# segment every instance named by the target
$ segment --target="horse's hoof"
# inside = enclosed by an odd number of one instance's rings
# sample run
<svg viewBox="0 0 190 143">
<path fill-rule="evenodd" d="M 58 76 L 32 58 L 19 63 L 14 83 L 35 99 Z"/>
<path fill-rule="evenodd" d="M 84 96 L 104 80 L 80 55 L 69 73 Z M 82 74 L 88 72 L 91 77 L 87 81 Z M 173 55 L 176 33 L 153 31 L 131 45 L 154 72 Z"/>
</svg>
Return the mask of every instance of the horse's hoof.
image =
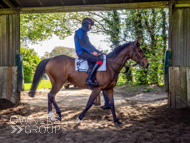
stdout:
<svg viewBox="0 0 190 143">
<path fill-rule="evenodd" d="M 116 123 L 119 125 L 123 125 L 121 124 L 123 123 L 118 120 L 114 121 Z"/>
<path fill-rule="evenodd" d="M 118 125 L 123 125 L 123 123 L 118 121 L 118 123 L 117 121 Z"/>
<path fill-rule="evenodd" d="M 35 93 L 36 92 L 30 91 L 29 94 L 29 96 L 33 98 Z"/>
<path fill-rule="evenodd" d="M 51 110 L 48 114 L 48 118 L 49 118 L 51 122 L 54 122 L 54 118 L 53 117 L 52 111 Z"/>
<path fill-rule="evenodd" d="M 61 117 L 58 117 L 58 120 L 61 121 Z"/>
<path fill-rule="evenodd" d="M 78 125 L 82 122 L 81 121 L 78 117 L 77 125 Z"/>
<path fill-rule="evenodd" d="M 58 114 L 58 119 L 60 122 L 62 118 L 61 117 L 61 112 L 56 113 Z"/>
<path fill-rule="evenodd" d="M 111 108 L 105 105 L 100 107 L 103 109 L 109 109 Z"/>
<path fill-rule="evenodd" d="M 58 117 L 58 121 L 60 121 L 61 123 L 62 118 L 60 117 Z"/>
<path fill-rule="evenodd" d="M 48 117 L 50 123 L 54 122 L 55 121 L 53 117 Z"/>
</svg>

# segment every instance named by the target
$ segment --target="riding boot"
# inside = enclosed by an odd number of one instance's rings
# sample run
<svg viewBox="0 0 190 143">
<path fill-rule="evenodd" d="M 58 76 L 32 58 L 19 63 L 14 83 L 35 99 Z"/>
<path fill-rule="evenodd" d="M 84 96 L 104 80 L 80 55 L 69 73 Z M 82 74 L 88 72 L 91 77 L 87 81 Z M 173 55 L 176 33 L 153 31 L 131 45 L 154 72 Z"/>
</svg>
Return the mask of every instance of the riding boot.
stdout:
<svg viewBox="0 0 190 143">
<path fill-rule="evenodd" d="M 86 81 L 86 83 L 91 85 L 96 86 L 98 85 L 98 83 L 93 81 L 92 78 L 94 74 L 95 74 L 97 70 L 100 66 L 98 63 L 96 63 L 91 72 Z"/>
</svg>

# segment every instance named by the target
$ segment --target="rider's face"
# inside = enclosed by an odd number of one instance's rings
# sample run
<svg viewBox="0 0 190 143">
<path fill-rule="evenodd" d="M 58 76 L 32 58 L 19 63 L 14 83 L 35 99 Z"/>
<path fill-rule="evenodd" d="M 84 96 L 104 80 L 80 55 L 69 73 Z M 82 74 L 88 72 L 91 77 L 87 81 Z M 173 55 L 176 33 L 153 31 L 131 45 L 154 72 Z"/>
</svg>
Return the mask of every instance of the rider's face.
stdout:
<svg viewBox="0 0 190 143">
<path fill-rule="evenodd" d="M 91 29 L 91 24 L 88 24 L 88 27 L 90 31 Z"/>
</svg>

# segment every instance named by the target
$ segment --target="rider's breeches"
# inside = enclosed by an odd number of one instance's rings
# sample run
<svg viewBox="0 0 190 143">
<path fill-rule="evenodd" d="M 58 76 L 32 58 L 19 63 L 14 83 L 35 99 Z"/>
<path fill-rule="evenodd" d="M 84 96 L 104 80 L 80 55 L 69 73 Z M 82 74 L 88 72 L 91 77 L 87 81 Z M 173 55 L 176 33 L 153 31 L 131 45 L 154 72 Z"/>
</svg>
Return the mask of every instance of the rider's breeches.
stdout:
<svg viewBox="0 0 190 143">
<path fill-rule="evenodd" d="M 88 61 L 88 62 L 92 62 L 97 63 L 100 65 L 102 65 L 103 62 L 103 58 L 100 57 L 103 55 L 95 56 L 89 53 L 85 52 L 83 54 L 79 55 L 79 58 L 81 58 Z"/>
</svg>

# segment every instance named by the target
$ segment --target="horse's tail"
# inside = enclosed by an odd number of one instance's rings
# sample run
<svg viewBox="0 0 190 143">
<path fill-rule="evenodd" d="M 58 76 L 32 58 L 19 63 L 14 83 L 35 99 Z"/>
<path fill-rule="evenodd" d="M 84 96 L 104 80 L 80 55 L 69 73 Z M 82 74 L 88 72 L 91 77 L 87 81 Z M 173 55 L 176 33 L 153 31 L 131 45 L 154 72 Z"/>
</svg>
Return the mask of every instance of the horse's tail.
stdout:
<svg viewBox="0 0 190 143">
<path fill-rule="evenodd" d="M 35 72 L 33 80 L 31 89 L 30 90 L 29 95 L 30 97 L 34 97 L 35 91 L 39 82 L 41 79 L 41 78 L 45 72 L 45 67 L 48 62 L 50 59 L 44 59 L 46 60 L 42 60 L 37 67 L 36 71 Z"/>
</svg>

